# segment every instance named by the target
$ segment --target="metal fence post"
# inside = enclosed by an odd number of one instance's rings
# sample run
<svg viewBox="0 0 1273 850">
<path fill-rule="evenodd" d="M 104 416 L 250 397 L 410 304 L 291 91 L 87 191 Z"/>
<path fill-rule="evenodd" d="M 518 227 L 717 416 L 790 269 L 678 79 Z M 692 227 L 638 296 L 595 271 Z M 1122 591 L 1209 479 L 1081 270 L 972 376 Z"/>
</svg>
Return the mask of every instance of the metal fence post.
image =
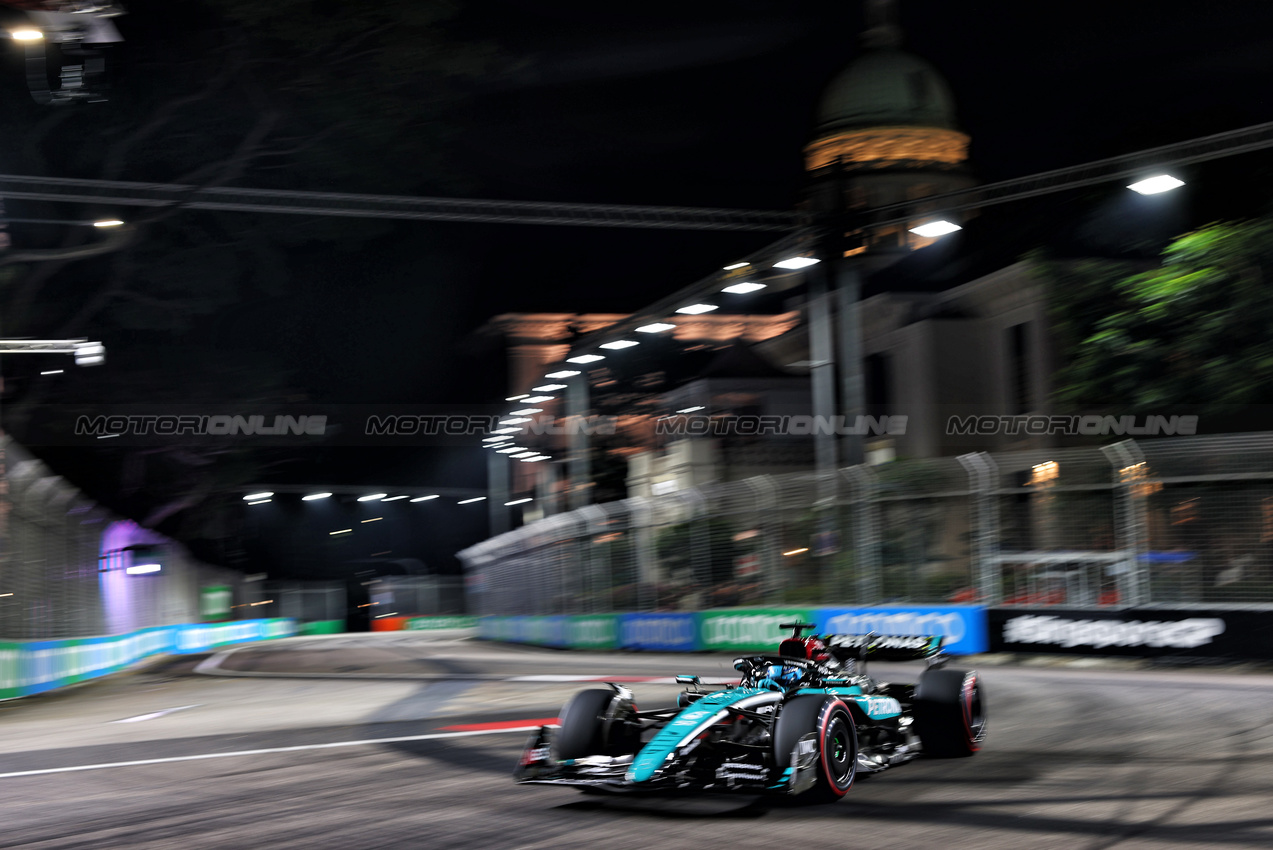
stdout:
<svg viewBox="0 0 1273 850">
<path fill-rule="evenodd" d="M 1149 470 L 1142 451 L 1135 441 L 1130 439 L 1102 447 L 1101 451 L 1112 466 L 1119 486 L 1115 504 L 1115 526 L 1119 549 L 1127 553 L 1129 561 L 1120 576 L 1120 594 L 1132 607 L 1150 602 L 1146 555 L 1147 539 L 1145 502 L 1149 491 Z"/>
<path fill-rule="evenodd" d="M 997 488 L 998 468 L 991 456 L 983 451 L 961 455 L 956 458 L 968 473 L 973 494 L 973 521 L 970 530 L 970 541 L 973 549 L 974 581 L 978 597 L 984 604 L 993 605 L 1002 602 L 1002 590 L 999 578 L 999 539 Z"/>
<path fill-rule="evenodd" d="M 854 536 L 855 558 L 858 564 L 857 577 L 857 591 L 859 604 L 878 604 L 882 598 L 882 581 L 880 553 L 881 533 L 878 498 L 878 478 L 873 470 L 864 463 L 842 470 L 851 482 L 854 494 Z"/>
</svg>

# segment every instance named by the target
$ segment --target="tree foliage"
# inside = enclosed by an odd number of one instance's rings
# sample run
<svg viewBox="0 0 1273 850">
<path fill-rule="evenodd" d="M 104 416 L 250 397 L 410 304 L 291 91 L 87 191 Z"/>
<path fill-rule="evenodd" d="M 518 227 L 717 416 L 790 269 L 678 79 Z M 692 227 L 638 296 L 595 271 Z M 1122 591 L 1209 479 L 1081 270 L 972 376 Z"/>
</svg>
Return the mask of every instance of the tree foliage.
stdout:
<svg viewBox="0 0 1273 850">
<path fill-rule="evenodd" d="M 1179 237 L 1165 250 L 1159 267 L 1135 272 L 1127 264 L 1099 261 L 1044 264 L 1062 363 L 1057 375 L 1058 400 L 1074 408 L 1119 407 L 1126 411 L 1161 412 L 1170 405 L 1187 405 L 1197 409 L 1273 403 L 1273 221 L 1263 220 L 1213 224 Z"/>
</svg>

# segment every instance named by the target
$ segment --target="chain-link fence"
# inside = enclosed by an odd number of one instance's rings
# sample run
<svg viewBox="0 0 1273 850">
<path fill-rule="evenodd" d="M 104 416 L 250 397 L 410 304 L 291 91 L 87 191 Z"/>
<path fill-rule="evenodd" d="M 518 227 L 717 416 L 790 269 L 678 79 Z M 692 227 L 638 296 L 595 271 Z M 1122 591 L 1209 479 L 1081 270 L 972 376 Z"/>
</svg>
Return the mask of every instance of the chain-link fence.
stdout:
<svg viewBox="0 0 1273 850">
<path fill-rule="evenodd" d="M 255 582 L 245 586 L 246 595 L 261 597 L 245 604 L 261 609 L 255 616 L 273 618 L 290 618 L 303 623 L 345 621 L 347 613 L 346 585 L 342 582 L 320 581 L 292 581 L 288 582 Z"/>
<path fill-rule="evenodd" d="M 767 476 L 592 506 L 549 517 L 464 550 L 470 611 L 481 614 L 582 614 L 609 611 L 687 610 L 757 604 L 848 604 L 974 602 L 1004 605 L 1098 606 L 1273 603 L 1273 433 L 1126 441 L 1101 447 L 969 455 L 854 467 L 824 478 L 810 473 Z"/>
<path fill-rule="evenodd" d="M 94 503 L 14 442 L 0 435 L 0 639 L 50 639 L 125 633 L 148 627 L 200 621 L 200 589 L 209 586 L 227 587 L 234 598 L 242 595 L 242 575 L 196 562 L 176 543 L 118 517 Z M 246 619 L 260 614 L 252 609 L 236 609 L 231 616 Z"/>
<path fill-rule="evenodd" d="M 370 589 L 371 618 L 404 617 L 463 614 L 465 601 L 462 578 L 443 576 L 389 576 L 376 579 Z"/>
</svg>

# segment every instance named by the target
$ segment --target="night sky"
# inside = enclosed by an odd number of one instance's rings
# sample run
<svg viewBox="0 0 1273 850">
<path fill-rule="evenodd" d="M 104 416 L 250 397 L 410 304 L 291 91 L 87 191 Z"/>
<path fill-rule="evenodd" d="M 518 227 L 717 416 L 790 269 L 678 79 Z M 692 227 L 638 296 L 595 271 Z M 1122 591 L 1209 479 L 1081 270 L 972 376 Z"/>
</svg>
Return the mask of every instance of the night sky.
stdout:
<svg viewBox="0 0 1273 850">
<path fill-rule="evenodd" d="M 486 198 L 789 209 L 801 198 L 802 156 L 822 87 L 859 52 L 861 5 L 853 2 L 776 2 L 596 4 L 485 0 L 465 4 L 453 28 L 454 37 L 490 40 L 499 55 L 490 73 L 466 84 L 466 104 L 452 120 L 445 175 L 402 173 L 398 190 Z M 172 381 L 214 351 L 280 362 L 309 400 L 331 403 L 488 403 L 504 396 L 503 354 L 473 333 L 496 313 L 516 311 L 635 311 L 776 237 L 769 235 L 501 225 L 412 223 L 388 225 L 355 252 L 333 244 L 289 252 L 286 285 L 218 312 L 176 338 Z M 972 136 L 970 168 L 983 181 L 1000 180 L 1273 119 L 1273 6 L 1265 2 L 1190 3 L 1135 2 L 1007 3 L 904 0 L 899 6 L 904 48 L 932 62 L 951 84 L 961 128 Z M 275 481 L 483 486 L 485 470 L 479 449 L 411 454 L 376 449 L 331 450 L 279 467 Z M 1244 178 L 1246 162 L 1234 160 L 1196 201 L 1198 216 L 1251 214 L 1267 202 Z M 143 46 L 175 21 L 172 4 L 134 1 L 118 24 L 132 45 Z M 116 363 L 126 363 L 135 336 L 102 328 Z M 84 459 L 51 454 L 49 460 L 71 479 L 83 478 Z M 457 535 L 482 536 L 481 527 L 468 525 L 431 549 L 455 551 Z M 315 4 L 337 15 L 342 4 Z M 261 185 L 250 172 L 240 185 Z"/>
</svg>

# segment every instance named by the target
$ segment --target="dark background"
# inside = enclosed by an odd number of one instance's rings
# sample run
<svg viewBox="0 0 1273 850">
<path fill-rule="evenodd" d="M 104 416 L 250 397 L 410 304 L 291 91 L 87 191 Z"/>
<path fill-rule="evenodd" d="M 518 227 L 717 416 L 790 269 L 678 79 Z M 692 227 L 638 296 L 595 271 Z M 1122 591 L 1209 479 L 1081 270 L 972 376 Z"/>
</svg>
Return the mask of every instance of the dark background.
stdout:
<svg viewBox="0 0 1273 850">
<path fill-rule="evenodd" d="M 389 139 L 398 158 L 390 159 L 374 144 L 354 149 L 330 175 L 309 171 L 293 188 L 540 200 L 788 209 L 801 199 L 802 161 L 822 87 L 859 52 L 861 5 L 849 2 L 711 2 L 614 5 L 485 0 L 459 4 L 443 40 L 490 46 L 484 70 L 453 81 L 453 100 L 412 152 L 412 137 Z M 63 403 L 120 401 L 100 372 L 147 373 L 151 385 L 127 387 L 132 402 L 166 393 L 182 400 L 223 402 L 261 397 L 317 403 L 487 403 L 504 396 L 503 351 L 476 331 L 494 314 L 516 311 L 622 312 L 637 309 L 772 240 L 772 235 L 447 223 L 327 225 L 323 238 L 289 239 L 273 224 L 262 236 L 270 279 L 171 329 L 130 327 L 105 318 L 85 332 L 106 342 L 111 355 L 104 370 L 70 374 L 41 399 Z M 956 98 L 960 126 L 972 136 L 971 168 L 984 182 L 999 180 L 1273 119 L 1269 56 L 1273 54 L 1273 7 L 1259 1 L 1209 5 L 1147 2 L 1040 4 L 909 0 L 899 6 L 905 48 L 932 62 L 947 77 Z M 302 452 L 272 451 L 252 457 L 254 481 L 484 487 L 485 461 L 478 450 L 333 448 Z M 320 556 L 302 556 L 289 508 L 274 504 L 244 525 L 233 496 L 186 511 L 216 514 L 219 532 L 179 514 L 159 525 L 209 559 L 276 574 L 311 575 Z M 85 107 L 107 116 L 152 82 L 139 62 L 223 27 L 216 3 L 136 2 L 117 23 L 128 41 L 117 49 L 123 71 L 110 101 Z M 1268 203 L 1269 172 L 1262 157 L 1249 155 L 1185 171 L 1192 188 L 1175 199 L 1154 240 L 1208 220 L 1257 213 Z M 109 451 L 45 447 L 13 426 L 54 468 L 110 507 L 143 519 L 166 497 L 150 485 L 120 486 L 129 460 Z M 1045 239 L 1059 221 L 1098 237 L 1119 227 L 1127 201 L 1120 186 L 1072 194 L 998 215 L 1015 228 L 1014 240 Z M 418 520 L 402 547 L 435 568 L 455 570 L 454 550 L 484 536 L 484 511 L 439 505 L 429 520 Z M 40 122 L 11 56 L 1 94 L 6 114 Z M 6 406 L 27 398 L 39 364 L 5 359 Z M 174 179 L 160 153 L 121 175 L 121 179 Z M 21 126 L 11 126 L 0 160 L 20 172 Z M 294 3 L 321 17 L 351 14 L 343 3 Z M 244 186 L 277 185 L 270 171 L 249 169 L 235 181 Z M 229 93 L 205 107 L 210 118 L 236 109 Z M 55 233 L 14 230 L 16 240 L 55 240 Z M 4 334 L 34 335 L 45 330 L 3 322 Z M 92 262 L 67 269 L 67 276 L 94 274 Z M 323 61 L 280 52 L 283 64 Z M 258 392 L 248 384 L 267 373 L 274 383 Z"/>
</svg>

